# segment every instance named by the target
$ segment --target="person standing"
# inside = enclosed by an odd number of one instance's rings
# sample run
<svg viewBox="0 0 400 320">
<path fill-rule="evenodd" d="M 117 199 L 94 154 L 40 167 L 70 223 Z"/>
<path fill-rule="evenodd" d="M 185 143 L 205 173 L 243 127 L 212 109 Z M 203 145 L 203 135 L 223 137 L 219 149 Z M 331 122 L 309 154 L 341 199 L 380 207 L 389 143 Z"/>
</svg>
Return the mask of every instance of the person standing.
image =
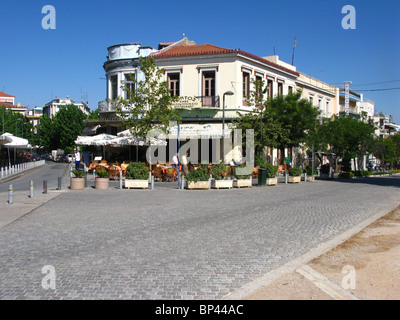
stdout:
<svg viewBox="0 0 400 320">
<path fill-rule="evenodd" d="M 188 156 L 188 152 L 187 152 L 182 156 L 181 161 L 184 173 L 186 176 L 188 173 L 188 162 L 187 158 Z"/>
<path fill-rule="evenodd" d="M 172 160 L 172 166 L 176 168 L 177 169 L 178 169 L 179 161 L 178 163 L 178 158 L 179 156 L 177 152 L 173 157 Z"/>
<path fill-rule="evenodd" d="M 74 155 L 75 161 L 75 169 L 78 170 L 79 170 L 79 166 L 81 158 L 81 157 L 80 153 L 78 149 L 75 149 Z"/>
</svg>

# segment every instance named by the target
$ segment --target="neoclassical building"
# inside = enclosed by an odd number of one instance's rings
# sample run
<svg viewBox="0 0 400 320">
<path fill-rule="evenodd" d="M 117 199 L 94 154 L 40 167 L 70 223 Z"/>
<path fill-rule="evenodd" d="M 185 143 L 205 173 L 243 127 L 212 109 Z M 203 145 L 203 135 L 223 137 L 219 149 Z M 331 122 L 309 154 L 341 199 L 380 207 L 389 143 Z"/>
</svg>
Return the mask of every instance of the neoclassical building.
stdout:
<svg viewBox="0 0 400 320">
<path fill-rule="evenodd" d="M 154 58 L 157 66 L 164 70 L 164 80 L 168 82 L 171 95 L 180 97 L 173 107 L 179 110 L 182 116 L 181 132 L 185 133 L 185 138 L 198 137 L 205 139 L 222 139 L 223 132 L 226 139 L 232 138 L 230 123 L 238 117 L 238 113 L 252 112 L 253 108 L 247 104 L 246 98 L 254 88 L 253 80 L 263 80 L 268 89 L 266 94 L 269 98 L 301 90 L 303 98 L 307 99 L 320 108 L 323 116 L 331 116 L 339 111 L 338 88 L 322 82 L 298 71 L 296 67 L 279 60 L 279 56 L 260 57 L 239 49 L 231 49 L 219 47 L 211 44 L 197 44 L 185 37 L 179 41 L 170 43 L 160 43 L 157 49 L 137 43 L 120 44 L 109 47 L 107 59 L 103 66 L 107 78 L 106 97 L 109 102 L 103 101 L 99 102 L 99 112 L 102 118 L 100 121 L 92 121 L 90 125 L 102 125 L 102 130 L 114 134 L 125 129 L 121 127 L 121 122 L 115 117 L 115 106 L 112 101 L 118 96 L 122 96 L 128 94 L 120 88 L 123 81 L 134 90 L 134 83 L 129 75 L 140 81 L 144 77 L 140 69 L 139 56 L 150 56 Z M 274 164 L 280 164 L 287 154 L 278 154 L 277 150 L 267 150 Z M 227 149 L 225 161 L 230 161 L 238 154 Z M 223 122 L 226 127 L 222 129 Z"/>
</svg>

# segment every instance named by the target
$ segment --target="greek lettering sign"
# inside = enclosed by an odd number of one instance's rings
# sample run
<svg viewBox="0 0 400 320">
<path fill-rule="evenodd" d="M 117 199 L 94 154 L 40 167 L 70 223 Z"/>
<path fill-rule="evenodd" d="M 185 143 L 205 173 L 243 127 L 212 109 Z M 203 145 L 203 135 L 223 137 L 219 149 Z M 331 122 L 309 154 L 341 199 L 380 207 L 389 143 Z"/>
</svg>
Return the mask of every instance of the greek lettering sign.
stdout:
<svg viewBox="0 0 400 320">
<path fill-rule="evenodd" d="M 342 83 L 344 84 L 345 99 L 345 113 L 348 114 L 349 112 L 349 106 L 350 86 L 352 82 L 350 81 L 346 81 Z"/>
<path fill-rule="evenodd" d="M 201 100 L 198 98 L 194 96 L 181 96 L 177 102 L 174 102 L 174 107 L 177 108 L 182 109 L 201 108 L 202 104 Z"/>
</svg>

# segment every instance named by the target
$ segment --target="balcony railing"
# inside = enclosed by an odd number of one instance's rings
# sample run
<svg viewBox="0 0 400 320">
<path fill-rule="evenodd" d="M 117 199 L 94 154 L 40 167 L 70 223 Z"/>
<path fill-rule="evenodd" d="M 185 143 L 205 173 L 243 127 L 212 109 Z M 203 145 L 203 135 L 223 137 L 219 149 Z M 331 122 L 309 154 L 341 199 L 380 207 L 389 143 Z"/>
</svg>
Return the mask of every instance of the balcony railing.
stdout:
<svg viewBox="0 0 400 320">
<path fill-rule="evenodd" d="M 181 96 L 178 101 L 172 104 L 172 106 L 178 109 L 204 108 L 220 108 L 220 101 L 219 96 L 201 96 L 191 97 Z M 116 103 L 113 101 L 107 102 L 109 101 L 98 101 L 98 109 L 100 113 L 111 112 L 116 112 Z"/>
</svg>

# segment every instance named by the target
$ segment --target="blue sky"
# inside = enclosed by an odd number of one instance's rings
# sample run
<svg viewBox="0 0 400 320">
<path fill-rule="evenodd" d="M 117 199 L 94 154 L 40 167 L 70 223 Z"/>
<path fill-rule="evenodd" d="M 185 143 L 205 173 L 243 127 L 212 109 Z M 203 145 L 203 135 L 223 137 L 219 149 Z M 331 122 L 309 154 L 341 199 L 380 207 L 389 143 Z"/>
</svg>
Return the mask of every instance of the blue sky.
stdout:
<svg viewBox="0 0 400 320">
<path fill-rule="evenodd" d="M 352 81 L 354 90 L 374 90 L 400 88 L 400 0 L 394 0 L 303 0 L 272 1 L 268 0 L 227 1 L 223 0 L 183 1 L 151 1 L 57 0 L 0 0 L 2 16 L 0 20 L 0 90 L 16 96 L 16 102 L 32 107 L 41 106 L 56 97 L 61 98 L 67 95 L 78 102 L 86 93 L 91 109 L 96 109 L 98 101 L 105 99 L 105 74 L 102 66 L 106 59 L 107 47 L 119 43 L 136 42 L 155 47 L 161 42 L 179 41 L 183 33 L 198 44 L 209 43 L 226 48 L 241 49 L 259 56 L 278 54 L 281 60 L 291 63 L 293 41 L 296 36 L 296 45 L 294 63 L 298 70 L 329 83 L 338 85 L 347 80 Z M 400 123 L 400 89 L 395 90 L 363 91 L 365 97 L 375 101 L 375 111 L 391 114 L 396 123 Z M 341 23 L 344 16 L 341 12 L 344 5 L 353 5 L 356 10 L 356 30 L 344 30 Z M 42 19 L 47 15 L 40 13 L 44 5 L 53 5 L 56 11 L 56 30 L 46 30 L 42 28 Z"/>
</svg>

